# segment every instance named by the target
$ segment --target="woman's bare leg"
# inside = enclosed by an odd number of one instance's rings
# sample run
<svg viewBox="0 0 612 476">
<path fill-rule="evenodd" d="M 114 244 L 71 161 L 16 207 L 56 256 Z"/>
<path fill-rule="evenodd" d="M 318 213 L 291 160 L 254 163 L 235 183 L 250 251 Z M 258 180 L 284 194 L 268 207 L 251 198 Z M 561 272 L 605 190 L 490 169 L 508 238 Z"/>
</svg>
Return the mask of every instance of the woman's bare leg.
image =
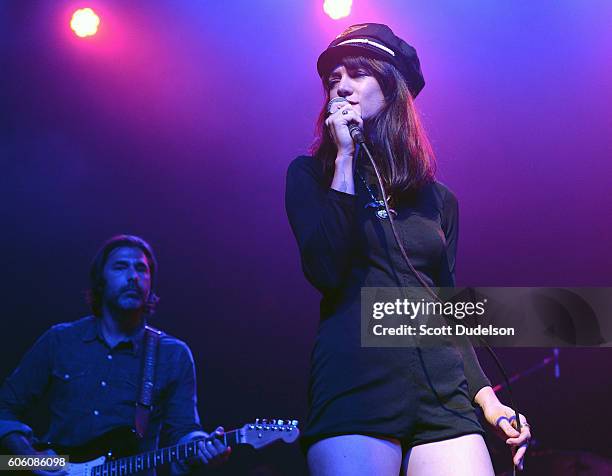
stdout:
<svg viewBox="0 0 612 476">
<path fill-rule="evenodd" d="M 399 441 L 392 439 L 386 439 L 371 437 L 363 435 L 342 435 L 321 440 L 310 447 L 307 454 L 308 465 L 311 476 L 370 476 L 374 475 L 381 476 L 398 476 L 402 460 L 402 450 Z"/>
<path fill-rule="evenodd" d="M 494 472 L 489 454 L 485 442 L 480 434 L 470 434 L 451 439 L 419 445 L 414 447 L 406 453 L 402 462 L 402 468 L 401 475 L 410 476 L 446 476 L 450 475 L 457 476 L 494 476 Z"/>
</svg>

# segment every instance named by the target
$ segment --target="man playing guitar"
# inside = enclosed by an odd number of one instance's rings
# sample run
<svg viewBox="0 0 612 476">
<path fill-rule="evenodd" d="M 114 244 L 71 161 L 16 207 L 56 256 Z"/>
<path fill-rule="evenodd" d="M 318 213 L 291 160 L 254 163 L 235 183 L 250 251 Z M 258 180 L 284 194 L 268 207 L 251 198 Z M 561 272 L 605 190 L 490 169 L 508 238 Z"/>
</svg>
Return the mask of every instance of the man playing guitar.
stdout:
<svg viewBox="0 0 612 476">
<path fill-rule="evenodd" d="M 141 390 L 147 316 L 154 312 L 158 299 L 154 291 L 157 263 L 151 247 L 138 236 L 120 235 L 107 240 L 93 260 L 90 272 L 91 286 L 88 295 L 93 315 L 73 322 L 55 325 L 42 335 L 0 389 L 0 443 L 5 451 L 17 455 L 41 455 L 34 447 L 31 428 L 19 420 L 27 409 L 43 395 L 49 395 L 51 422 L 43 441 L 66 448 L 79 446 L 120 427 L 139 427 L 135 421 L 135 410 Z M 197 410 L 195 371 L 191 351 L 184 342 L 158 331 L 159 335 L 151 404 L 146 410 L 146 422 L 140 438 L 134 438 L 132 450 L 140 453 L 157 449 L 159 437 L 171 444 L 177 444 L 198 439 L 197 450 L 182 461 L 173 460 L 171 471 L 174 475 L 185 474 L 198 465 L 225 462 L 231 450 L 223 442 L 223 427 L 217 428 L 211 438 L 202 431 Z M 62 474 L 62 472 L 37 470 L 34 474 Z M 138 474 L 155 475 L 154 468 Z"/>
</svg>

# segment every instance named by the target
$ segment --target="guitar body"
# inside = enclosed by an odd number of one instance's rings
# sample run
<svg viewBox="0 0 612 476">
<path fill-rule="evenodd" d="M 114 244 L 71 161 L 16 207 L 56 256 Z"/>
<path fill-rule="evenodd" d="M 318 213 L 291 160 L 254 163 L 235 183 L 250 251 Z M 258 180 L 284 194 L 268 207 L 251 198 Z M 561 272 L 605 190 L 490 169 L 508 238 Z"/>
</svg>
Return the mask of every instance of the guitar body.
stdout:
<svg viewBox="0 0 612 476">
<path fill-rule="evenodd" d="M 97 466 L 102 465 L 108 461 L 106 457 L 102 456 L 102 457 L 83 463 L 74 463 L 70 462 L 64 469 L 68 476 L 92 476 L 92 469 Z"/>
<path fill-rule="evenodd" d="M 83 445 L 75 447 L 69 447 L 54 445 L 50 445 L 49 448 L 55 451 L 58 455 L 68 455 L 71 463 L 81 463 L 88 462 L 94 459 L 98 460 L 102 454 L 103 458 L 114 459 L 132 455 L 138 453 L 138 438 L 134 430 L 128 427 L 119 427 L 100 436 L 90 441 Z"/>
<path fill-rule="evenodd" d="M 138 439 L 134 430 L 128 427 L 121 427 L 110 431 L 80 446 L 72 447 L 53 445 L 46 446 L 59 455 L 68 455 L 70 462 L 64 469 L 69 476 L 92 476 L 92 468 L 105 464 L 113 459 L 136 454 L 138 451 Z"/>
</svg>

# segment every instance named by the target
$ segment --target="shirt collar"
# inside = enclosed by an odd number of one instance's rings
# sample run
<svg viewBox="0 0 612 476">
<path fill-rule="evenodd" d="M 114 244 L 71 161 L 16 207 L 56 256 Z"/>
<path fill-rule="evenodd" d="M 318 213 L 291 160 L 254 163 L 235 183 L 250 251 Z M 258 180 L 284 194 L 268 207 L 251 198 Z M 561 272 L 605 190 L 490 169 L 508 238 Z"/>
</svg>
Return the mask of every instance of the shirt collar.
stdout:
<svg viewBox="0 0 612 476">
<path fill-rule="evenodd" d="M 82 336 L 82 340 L 85 342 L 91 342 L 97 339 L 103 344 L 108 346 L 103 335 L 101 325 L 101 318 L 99 317 L 93 316 L 84 330 Z M 127 343 L 131 345 L 134 354 L 138 354 L 142 347 L 146 322 L 144 319 L 141 326 L 131 335 L 117 345 L 124 345 Z"/>
</svg>

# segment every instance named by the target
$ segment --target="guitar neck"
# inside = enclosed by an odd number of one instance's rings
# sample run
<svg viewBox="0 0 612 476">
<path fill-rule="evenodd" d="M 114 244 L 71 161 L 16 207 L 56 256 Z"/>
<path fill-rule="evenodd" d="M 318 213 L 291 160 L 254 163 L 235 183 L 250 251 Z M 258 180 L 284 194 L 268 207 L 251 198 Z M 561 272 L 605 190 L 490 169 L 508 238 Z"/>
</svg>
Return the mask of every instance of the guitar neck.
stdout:
<svg viewBox="0 0 612 476">
<path fill-rule="evenodd" d="M 93 467 L 91 471 L 91 476 L 126 476 L 141 471 L 154 468 L 160 465 L 187 459 L 197 454 L 198 444 L 203 438 L 184 443 L 133 456 L 125 457 L 105 463 L 101 465 Z M 226 446 L 234 446 L 240 443 L 240 439 L 239 430 L 233 430 L 223 434 L 223 441 Z"/>
</svg>

